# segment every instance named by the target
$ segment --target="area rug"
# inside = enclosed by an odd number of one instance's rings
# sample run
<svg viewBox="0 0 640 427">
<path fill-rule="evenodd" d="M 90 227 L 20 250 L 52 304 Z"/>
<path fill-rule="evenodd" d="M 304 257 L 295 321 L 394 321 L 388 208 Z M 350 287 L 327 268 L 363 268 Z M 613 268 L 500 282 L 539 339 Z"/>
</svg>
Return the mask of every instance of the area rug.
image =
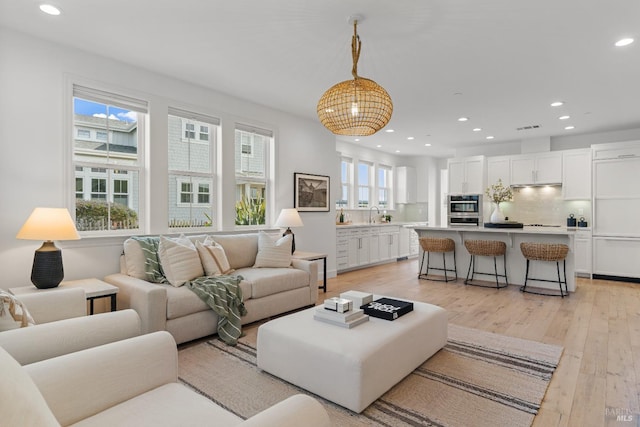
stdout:
<svg viewBox="0 0 640 427">
<path fill-rule="evenodd" d="M 236 347 L 228 346 L 216 338 L 180 349 L 179 354 L 179 376 L 182 383 L 242 418 L 247 418 L 293 394 L 302 393 L 312 395 L 322 402 L 335 426 L 530 426 L 539 408 L 552 375 L 559 361 L 562 351 L 561 347 L 450 325 L 447 345 L 367 408 L 361 414 L 357 414 L 258 369 L 256 365 L 256 328 L 249 330 Z M 313 369 L 313 360 L 309 360 L 309 369 Z"/>
</svg>

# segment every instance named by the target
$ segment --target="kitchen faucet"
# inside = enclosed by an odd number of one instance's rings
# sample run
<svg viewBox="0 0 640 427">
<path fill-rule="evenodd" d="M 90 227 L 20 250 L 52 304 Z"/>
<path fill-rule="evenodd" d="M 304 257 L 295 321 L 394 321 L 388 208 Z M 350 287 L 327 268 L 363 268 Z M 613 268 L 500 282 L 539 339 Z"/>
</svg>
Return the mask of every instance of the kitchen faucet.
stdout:
<svg viewBox="0 0 640 427">
<path fill-rule="evenodd" d="M 380 214 L 379 208 L 377 206 L 373 206 L 370 208 L 369 215 L 369 223 L 373 223 L 371 215 L 372 213 L 372 209 L 375 208 L 376 208 L 378 214 Z"/>
</svg>

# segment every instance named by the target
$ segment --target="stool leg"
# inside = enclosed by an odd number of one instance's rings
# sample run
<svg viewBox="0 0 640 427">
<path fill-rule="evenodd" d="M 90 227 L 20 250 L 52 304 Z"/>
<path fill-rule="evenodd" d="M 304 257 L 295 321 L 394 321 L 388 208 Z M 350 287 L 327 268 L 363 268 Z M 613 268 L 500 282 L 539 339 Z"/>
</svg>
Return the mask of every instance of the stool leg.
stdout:
<svg viewBox="0 0 640 427">
<path fill-rule="evenodd" d="M 496 284 L 496 288 L 499 289 L 499 284 L 497 270 L 497 265 L 496 256 L 494 256 L 494 268 Z"/>
<path fill-rule="evenodd" d="M 568 289 L 567 279 L 566 272 L 566 260 L 567 259 L 563 260 L 564 282 L 565 286 L 565 293 L 567 297 L 569 296 Z"/>
<path fill-rule="evenodd" d="M 430 252 L 427 252 L 427 266 L 425 275 L 428 276 L 429 269 L 430 263 Z"/>
<path fill-rule="evenodd" d="M 443 258 L 444 273 L 445 277 L 445 282 L 448 282 L 448 279 L 446 265 L 446 259 L 444 251 L 442 254 Z"/>
<path fill-rule="evenodd" d="M 561 294 L 561 297 L 564 298 L 564 293 L 560 276 L 559 262 L 557 260 L 556 262 L 558 279 L 558 282 Z"/>
<path fill-rule="evenodd" d="M 454 262 L 455 279 L 457 282 L 458 278 L 457 272 L 457 268 L 456 255 L 455 250 L 454 248 L 453 254 Z"/>
<path fill-rule="evenodd" d="M 422 271 L 424 263 L 425 251 L 423 251 L 423 255 L 420 264 L 418 277 L 420 278 L 421 274 L 422 276 Z"/>
<path fill-rule="evenodd" d="M 467 285 L 469 280 L 469 275 L 471 271 L 472 265 L 474 261 L 474 257 L 475 256 L 471 255 L 468 271 L 465 279 L 464 284 Z M 472 278 L 473 280 L 473 275 Z"/>
<path fill-rule="evenodd" d="M 507 286 L 509 285 L 507 277 L 506 260 L 506 251 L 504 255 L 503 253 L 503 262 L 504 270 L 505 282 Z"/>
<path fill-rule="evenodd" d="M 523 287 L 519 288 L 522 292 L 526 292 L 527 280 L 528 280 L 529 262 L 530 262 L 527 258 L 526 262 L 526 266 L 525 281 Z"/>
</svg>

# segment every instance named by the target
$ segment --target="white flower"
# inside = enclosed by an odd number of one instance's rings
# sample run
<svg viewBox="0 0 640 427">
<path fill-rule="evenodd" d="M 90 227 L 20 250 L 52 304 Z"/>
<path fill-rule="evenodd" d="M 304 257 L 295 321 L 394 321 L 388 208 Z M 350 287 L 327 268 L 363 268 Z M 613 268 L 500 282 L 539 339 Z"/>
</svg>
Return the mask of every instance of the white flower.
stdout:
<svg viewBox="0 0 640 427">
<path fill-rule="evenodd" d="M 497 204 L 507 201 L 511 201 L 513 198 L 513 193 L 510 187 L 505 187 L 503 184 L 501 179 L 499 179 L 496 184 L 492 185 L 485 190 L 485 194 L 491 199 L 491 201 Z"/>
</svg>

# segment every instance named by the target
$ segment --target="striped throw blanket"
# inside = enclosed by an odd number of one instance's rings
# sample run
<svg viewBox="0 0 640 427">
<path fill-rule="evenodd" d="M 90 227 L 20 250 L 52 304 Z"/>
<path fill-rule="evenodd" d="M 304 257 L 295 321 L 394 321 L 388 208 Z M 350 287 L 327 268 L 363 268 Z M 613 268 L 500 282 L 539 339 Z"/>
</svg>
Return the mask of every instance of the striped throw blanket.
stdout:
<svg viewBox="0 0 640 427">
<path fill-rule="evenodd" d="M 243 278 L 240 276 L 209 276 L 197 278 L 185 284 L 218 314 L 218 335 L 224 342 L 230 345 L 236 345 L 238 338 L 242 337 L 241 322 L 241 316 L 247 315 L 247 311 L 244 306 L 242 292 L 239 284 Z"/>
</svg>

